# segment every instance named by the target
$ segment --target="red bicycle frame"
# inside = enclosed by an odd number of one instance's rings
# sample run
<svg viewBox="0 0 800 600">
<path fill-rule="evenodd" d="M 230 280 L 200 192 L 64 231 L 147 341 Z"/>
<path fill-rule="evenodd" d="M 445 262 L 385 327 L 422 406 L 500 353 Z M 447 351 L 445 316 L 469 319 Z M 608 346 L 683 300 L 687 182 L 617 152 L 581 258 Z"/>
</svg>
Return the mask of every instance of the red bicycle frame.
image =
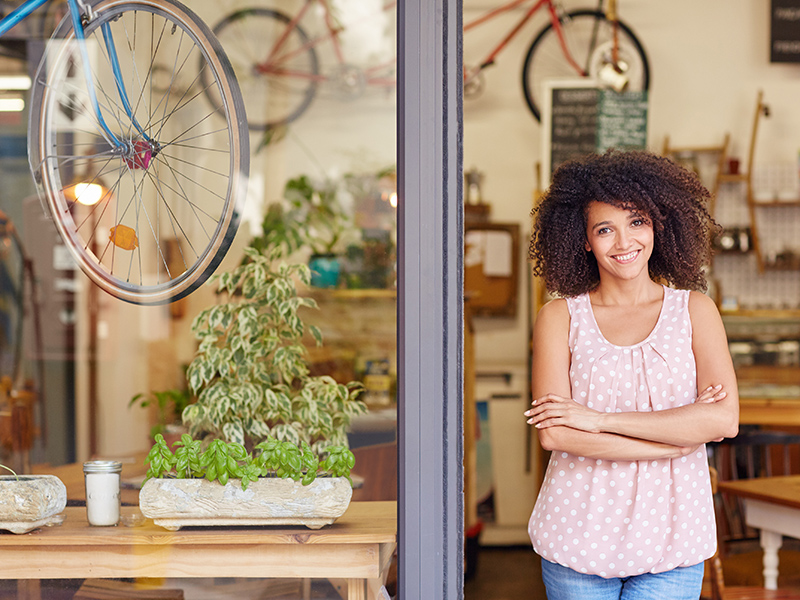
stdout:
<svg viewBox="0 0 800 600">
<path fill-rule="evenodd" d="M 541 8 L 545 6 L 550 17 L 551 23 L 565 57 L 569 64 L 575 69 L 577 74 L 581 76 L 586 76 L 585 70 L 577 64 L 570 52 L 565 40 L 560 20 L 555 6 L 552 0 L 538 0 L 522 17 L 517 23 L 500 42 L 478 66 L 470 75 L 473 75 L 479 71 L 493 64 L 497 56 L 519 32 L 532 16 Z M 464 33 L 504 13 L 510 11 L 532 0 L 513 0 L 464 25 Z M 465 67 L 465 79 L 468 74 Z"/>
<path fill-rule="evenodd" d="M 328 0 L 306 0 L 300 11 L 291 20 L 287 25 L 281 37 L 277 40 L 265 61 L 256 67 L 260 73 L 295 77 L 319 81 L 330 79 L 327 75 L 304 72 L 297 72 L 289 71 L 277 65 L 324 42 L 331 41 L 338 64 L 343 66 L 346 62 L 339 38 L 339 34 L 346 28 L 334 22 L 329 6 Z M 323 7 L 324 15 L 324 22 L 327 32 L 310 40 L 303 45 L 286 54 L 279 53 L 291 32 L 307 13 L 310 7 L 315 1 Z M 386 63 L 374 66 L 364 70 L 369 85 L 395 86 L 395 78 L 372 77 L 374 73 L 385 70 L 395 62 L 393 60 Z M 382 11 L 393 9 L 397 4 L 396 0 L 391 0 L 384 5 Z"/>
</svg>

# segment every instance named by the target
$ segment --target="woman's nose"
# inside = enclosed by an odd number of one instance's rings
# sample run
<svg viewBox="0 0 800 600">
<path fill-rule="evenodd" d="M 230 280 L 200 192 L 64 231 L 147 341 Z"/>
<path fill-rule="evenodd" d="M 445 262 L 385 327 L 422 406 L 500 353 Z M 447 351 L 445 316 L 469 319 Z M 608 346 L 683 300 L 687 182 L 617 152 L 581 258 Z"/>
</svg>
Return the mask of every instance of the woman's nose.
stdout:
<svg viewBox="0 0 800 600">
<path fill-rule="evenodd" d="M 627 248 L 630 243 L 630 237 L 627 232 L 623 230 L 618 230 L 616 238 L 616 245 L 621 248 Z"/>
</svg>

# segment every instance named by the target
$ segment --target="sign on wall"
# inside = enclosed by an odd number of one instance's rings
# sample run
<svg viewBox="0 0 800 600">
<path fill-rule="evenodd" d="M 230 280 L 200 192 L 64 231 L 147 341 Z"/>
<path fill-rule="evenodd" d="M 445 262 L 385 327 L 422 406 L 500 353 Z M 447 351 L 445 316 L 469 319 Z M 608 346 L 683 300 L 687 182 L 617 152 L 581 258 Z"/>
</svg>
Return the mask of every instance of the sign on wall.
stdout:
<svg viewBox="0 0 800 600">
<path fill-rule="evenodd" d="M 580 79 L 576 80 L 553 80 L 545 83 L 545 91 L 542 114 L 543 150 L 543 184 L 549 185 L 552 172 L 562 163 L 571 158 L 597 152 L 603 152 L 609 148 L 626 149 L 642 149 L 646 147 L 647 123 L 647 91 L 618 93 L 610 89 L 603 88 L 594 80 Z"/>
<path fill-rule="evenodd" d="M 771 9 L 771 36 L 770 61 L 775 63 L 800 62 L 800 0 L 772 0 Z"/>
</svg>

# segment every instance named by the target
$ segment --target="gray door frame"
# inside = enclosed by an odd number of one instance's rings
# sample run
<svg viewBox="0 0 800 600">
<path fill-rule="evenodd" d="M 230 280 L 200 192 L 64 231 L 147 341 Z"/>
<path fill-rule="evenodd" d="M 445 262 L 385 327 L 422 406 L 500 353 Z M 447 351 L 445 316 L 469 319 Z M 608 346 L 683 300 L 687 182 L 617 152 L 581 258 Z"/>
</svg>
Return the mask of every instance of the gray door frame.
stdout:
<svg viewBox="0 0 800 600">
<path fill-rule="evenodd" d="M 398 578 L 399 598 L 406 600 L 449 600 L 463 598 L 463 552 L 464 530 L 463 481 L 463 282 L 462 113 L 461 0 L 400 0 L 398 8 L 398 187 L 400 200 L 398 218 L 398 381 L 399 499 L 398 532 L 399 549 Z"/>
</svg>

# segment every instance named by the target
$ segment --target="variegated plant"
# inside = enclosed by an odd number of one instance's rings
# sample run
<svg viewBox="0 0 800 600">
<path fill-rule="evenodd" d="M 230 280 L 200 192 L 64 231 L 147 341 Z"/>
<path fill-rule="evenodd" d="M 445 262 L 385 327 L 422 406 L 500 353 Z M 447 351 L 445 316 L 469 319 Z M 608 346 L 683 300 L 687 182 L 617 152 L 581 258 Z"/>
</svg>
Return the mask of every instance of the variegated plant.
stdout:
<svg viewBox="0 0 800 600">
<path fill-rule="evenodd" d="M 280 250 L 268 249 L 263 253 L 248 247 L 246 262 L 234 270 L 217 276 L 219 292 L 227 295 L 229 301 L 208 308 L 198 315 L 191 327 L 200 345 L 187 373 L 188 384 L 199 400 L 184 410 L 183 419 L 193 438 L 208 436 L 251 446 L 269 437 L 299 445 L 306 441 L 318 455 L 329 445 L 347 446 L 346 430 L 353 416 L 366 412 L 366 407 L 358 398 L 364 387 L 358 382 L 342 384 L 327 376 L 310 376 L 303 336 L 308 333 L 321 345 L 321 333 L 314 325 L 305 325 L 298 311 L 318 307 L 313 298 L 298 296 L 296 282 L 309 283 L 310 271 L 306 265 L 280 263 Z"/>
</svg>

